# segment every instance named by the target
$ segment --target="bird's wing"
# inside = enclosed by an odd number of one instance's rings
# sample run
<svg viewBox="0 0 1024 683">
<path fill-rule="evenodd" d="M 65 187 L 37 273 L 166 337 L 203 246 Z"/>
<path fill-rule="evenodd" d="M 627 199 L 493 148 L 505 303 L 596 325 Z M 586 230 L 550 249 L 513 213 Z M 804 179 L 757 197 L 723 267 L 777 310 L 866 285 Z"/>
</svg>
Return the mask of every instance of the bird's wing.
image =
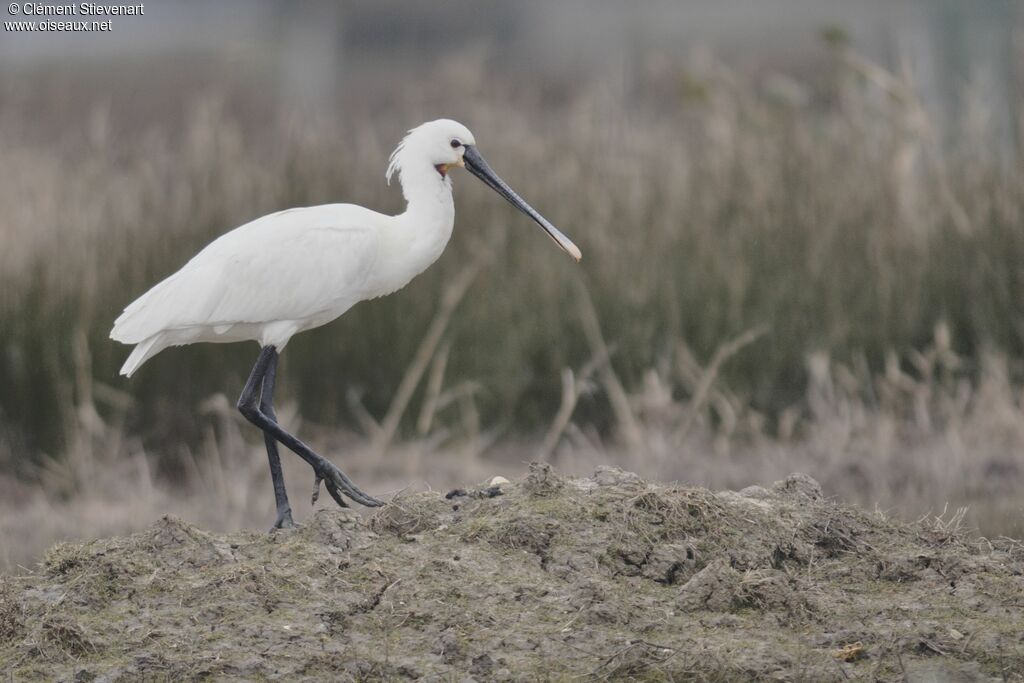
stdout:
<svg viewBox="0 0 1024 683">
<path fill-rule="evenodd" d="M 355 205 L 327 205 L 285 211 L 265 216 L 223 235 L 201 251 L 182 268 L 128 306 L 115 323 L 110 337 L 125 343 L 137 343 L 165 330 L 306 319 L 337 309 L 343 310 L 363 298 L 362 290 L 377 258 L 377 225 L 384 216 Z"/>
</svg>

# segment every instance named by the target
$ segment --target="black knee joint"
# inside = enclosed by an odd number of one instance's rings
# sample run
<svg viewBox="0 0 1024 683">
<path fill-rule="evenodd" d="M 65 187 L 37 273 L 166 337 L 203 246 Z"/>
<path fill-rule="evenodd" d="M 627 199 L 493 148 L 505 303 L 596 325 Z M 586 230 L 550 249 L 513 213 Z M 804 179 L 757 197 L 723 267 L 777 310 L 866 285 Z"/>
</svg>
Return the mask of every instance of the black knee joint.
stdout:
<svg viewBox="0 0 1024 683">
<path fill-rule="evenodd" d="M 259 415 L 259 409 L 255 403 L 256 402 L 248 401 L 244 398 L 240 398 L 236 405 L 240 413 L 251 421 L 255 420 Z"/>
</svg>

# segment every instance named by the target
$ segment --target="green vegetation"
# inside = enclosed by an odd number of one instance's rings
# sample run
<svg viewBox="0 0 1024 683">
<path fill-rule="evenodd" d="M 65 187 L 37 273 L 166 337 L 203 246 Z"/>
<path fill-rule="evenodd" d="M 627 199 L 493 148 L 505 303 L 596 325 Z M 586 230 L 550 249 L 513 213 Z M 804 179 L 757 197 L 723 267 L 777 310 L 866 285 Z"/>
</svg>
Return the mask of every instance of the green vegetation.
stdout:
<svg viewBox="0 0 1024 683">
<path fill-rule="evenodd" d="M 171 509 L 215 531 L 265 523 L 266 472 L 257 433 L 237 425 L 231 407 L 257 352 L 254 344 L 166 350 L 128 383 L 115 374 L 129 350 L 106 337 L 119 310 L 219 234 L 261 214 L 298 205 L 348 200 L 389 212 L 402 209 L 399 191 L 382 183 L 386 157 L 406 127 L 441 114 L 469 124 L 497 170 L 584 249 L 583 264 L 573 265 L 533 226 L 468 176 L 456 175 L 457 221 L 454 241 L 439 263 L 399 294 L 357 306 L 339 321 L 293 340 L 283 357 L 280 392 L 286 420 L 372 490 L 393 491 L 415 481 L 443 487 L 500 465 L 511 474 L 532 456 L 550 458 L 576 474 L 612 462 L 664 480 L 683 479 L 726 488 L 809 470 L 832 495 L 913 516 L 970 505 L 969 522 L 988 534 L 1020 535 L 1024 450 L 1021 391 L 1024 180 L 1016 145 L 991 150 L 983 116 L 948 123 L 946 144 L 908 82 L 871 64 L 833 35 L 822 47 L 821 68 L 801 82 L 778 75 L 750 80 L 714 62 L 640 64 L 582 82 L 525 86 L 513 76 L 490 73 L 487 61 L 465 56 L 426 78 L 360 84 L 360 98 L 340 101 L 330 117 L 269 104 L 255 80 L 229 79 L 236 91 L 121 92 L 133 73 L 161 83 L 160 64 L 122 64 L 105 102 L 94 98 L 88 71 L 65 93 L 60 73 L 45 68 L 0 79 L 0 160 L 11 172 L 0 187 L 5 246 L 0 253 L 0 495 L 18 514 L 0 514 L 0 565 L 12 570 L 58 539 L 124 532 Z M 415 362 L 426 331 L 441 318 L 443 292 L 471 263 L 479 264 L 435 346 Z M 125 498 L 125 481 L 140 493 Z"/>
<path fill-rule="evenodd" d="M 447 100 L 465 103 L 457 115 L 473 127 L 496 169 L 581 245 L 585 256 L 580 267 L 565 260 L 537 231 L 467 177 L 456 177 L 458 212 L 455 242 L 439 265 L 395 297 L 358 306 L 339 323 L 296 340 L 285 355 L 284 392 L 300 399 L 302 415 L 331 425 L 352 420 L 346 395 L 356 389 L 372 414 L 383 413 L 438 305 L 439 291 L 481 243 L 497 251 L 457 310 L 446 338 L 452 344 L 445 383 L 479 382 L 474 398 L 486 425 L 507 421 L 529 428 L 546 425 L 559 402 L 561 368 L 579 368 L 593 353 L 578 318 L 582 283 L 614 352 L 612 363 L 627 389 L 638 388 L 649 369 L 663 370 L 676 396 L 689 390 L 672 373 L 681 341 L 701 360 L 743 331 L 766 324 L 767 332 L 723 366 L 721 374 L 742 403 L 768 416 L 767 429 L 785 409 L 804 406 L 809 354 L 820 352 L 878 374 L 890 350 L 902 359 L 931 342 L 936 325 L 945 323 L 968 378 L 976 378 L 984 349 L 1021 357 L 1024 182 L 1018 164 L 1006 164 L 982 148 L 970 121 L 954 126 L 954 145 L 943 146 L 909 86 L 835 43 L 822 84 L 760 89 L 716 65 L 695 74 L 673 65 L 572 87 L 558 101 L 491 79 L 482 105 L 465 76 L 439 75 Z M 329 122 L 291 112 L 245 116 L 231 98 L 191 97 L 177 105 L 184 122 L 130 132 L 115 112 L 92 104 L 73 151 L 49 142 L 14 144 L 27 110 L 12 109 L 0 124 L 2 165 L 16 169 L 1 191 L 9 245 L 2 255 L 0 314 L 0 415 L 7 441 L 0 462 L 63 452 L 79 405 L 110 393 L 91 381 L 129 392 L 135 404 L 127 426 L 158 444 L 169 435 L 195 442 L 201 430 L 193 409 L 215 391 L 235 395 L 256 353 L 255 347 L 208 347 L 164 352 L 129 385 L 115 375 L 128 350 L 105 338 L 118 311 L 220 233 L 261 214 L 295 205 L 348 200 L 390 211 L 400 208 L 398 192 L 381 181 L 385 159 L 404 128 L 420 121 L 428 95 L 407 82 L 401 106 L 344 105 Z M 583 397 L 578 415 L 605 430 L 613 427 L 612 410 L 600 393 Z M 698 82 L 703 98 L 688 97 Z"/>
</svg>

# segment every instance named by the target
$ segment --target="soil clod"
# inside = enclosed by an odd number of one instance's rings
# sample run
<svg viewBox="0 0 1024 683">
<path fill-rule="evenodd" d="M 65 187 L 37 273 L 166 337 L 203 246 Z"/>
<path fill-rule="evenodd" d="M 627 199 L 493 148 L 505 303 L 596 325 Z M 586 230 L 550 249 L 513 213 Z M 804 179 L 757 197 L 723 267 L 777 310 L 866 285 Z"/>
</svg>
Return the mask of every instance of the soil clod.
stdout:
<svg viewBox="0 0 1024 683">
<path fill-rule="evenodd" d="M 604 467 L 588 479 L 563 478 L 547 465 L 534 464 L 525 478 L 454 490 L 403 495 L 373 513 L 334 509 L 319 511 L 295 530 L 214 535 L 169 516 L 133 536 L 54 546 L 34 575 L 0 578 L 0 678 L 16 680 L 478 680 L 814 680 L 1024 680 L 1024 550 L 1016 541 L 982 541 L 935 523 L 904 524 L 831 502 L 811 478 L 795 474 L 770 487 L 751 487 L 737 494 L 646 482 L 630 473 Z"/>
</svg>

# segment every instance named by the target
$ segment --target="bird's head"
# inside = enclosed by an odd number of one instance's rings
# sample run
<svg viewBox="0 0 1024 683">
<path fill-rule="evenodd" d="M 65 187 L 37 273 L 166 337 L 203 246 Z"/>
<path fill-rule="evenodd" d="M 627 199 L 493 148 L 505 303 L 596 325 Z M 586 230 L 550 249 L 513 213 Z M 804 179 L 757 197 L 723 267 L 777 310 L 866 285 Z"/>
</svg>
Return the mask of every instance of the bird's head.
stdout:
<svg viewBox="0 0 1024 683">
<path fill-rule="evenodd" d="M 464 156 L 467 146 L 475 145 L 475 140 L 471 132 L 463 125 L 450 119 L 440 119 L 425 123 L 409 131 L 392 154 L 386 175 L 389 182 L 396 172 L 403 181 L 406 170 L 416 166 L 422 167 L 427 164 L 434 169 L 441 178 L 446 178 L 451 167 L 464 167 Z"/>
<path fill-rule="evenodd" d="M 409 131 L 392 154 L 385 176 L 389 183 L 395 172 L 406 191 L 407 172 L 416 168 L 419 178 L 431 168 L 443 182 L 449 182 L 448 174 L 451 169 L 458 167 L 465 168 L 513 205 L 541 226 L 557 245 L 577 261 L 581 260 L 581 252 L 575 244 L 513 191 L 490 167 L 478 151 L 473 134 L 464 125 L 449 119 L 441 119 L 425 123 Z"/>
</svg>

